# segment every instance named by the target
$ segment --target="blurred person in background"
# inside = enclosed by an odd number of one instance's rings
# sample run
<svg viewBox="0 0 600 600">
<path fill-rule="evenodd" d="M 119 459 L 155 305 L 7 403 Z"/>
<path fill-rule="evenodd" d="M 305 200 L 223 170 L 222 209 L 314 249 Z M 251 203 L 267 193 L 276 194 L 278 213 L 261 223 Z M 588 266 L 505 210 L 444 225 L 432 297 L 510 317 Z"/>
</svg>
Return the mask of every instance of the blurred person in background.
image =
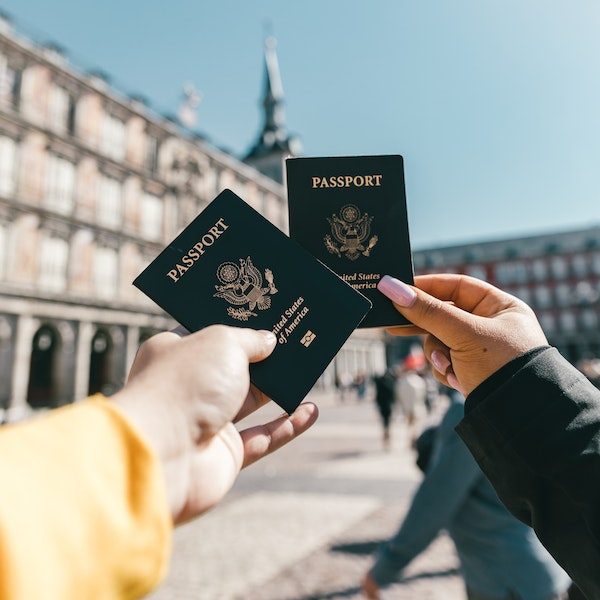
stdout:
<svg viewBox="0 0 600 600">
<path fill-rule="evenodd" d="M 414 286 L 384 275 L 377 288 L 392 301 L 398 311 L 412 323 L 413 327 L 389 329 L 389 333 L 400 335 L 425 334 L 424 349 L 436 377 L 442 383 L 461 391 L 466 397 L 464 417 L 456 429 L 507 508 L 520 520 L 534 529 L 540 541 L 570 576 L 588 600 L 600 599 L 600 391 L 554 348 L 550 347 L 534 312 L 521 300 L 483 281 L 463 275 L 431 274 L 415 278 Z"/>
<path fill-rule="evenodd" d="M 354 380 L 354 386 L 356 390 L 357 399 L 360 403 L 364 399 L 366 392 L 367 379 L 364 373 L 360 372 L 356 376 Z"/>
<path fill-rule="evenodd" d="M 428 413 L 432 412 L 436 407 L 440 400 L 440 385 L 428 368 L 422 368 L 419 372 L 425 383 L 426 388 L 425 401 L 426 409 Z"/>
<path fill-rule="evenodd" d="M 413 443 L 416 437 L 419 424 L 427 414 L 426 405 L 426 399 L 427 389 L 426 384 L 423 378 L 417 371 L 422 369 L 426 361 L 421 350 L 420 353 L 412 353 L 407 356 L 404 362 L 395 386 L 395 395 L 405 420 L 407 427 L 409 439 L 409 443 Z"/>
<path fill-rule="evenodd" d="M 374 564 L 363 580 L 363 592 L 367 599 L 374 600 L 380 598 L 380 589 L 400 579 L 403 570 L 412 560 L 425 550 L 444 528 L 455 543 L 469 600 L 567 600 L 570 579 L 542 546 L 531 529 L 513 517 L 499 500 L 494 490 L 454 429 L 464 416 L 464 398 L 457 392 L 452 392 L 450 405 L 439 426 L 425 431 L 417 443 L 419 451 L 418 465 L 424 470 L 425 476 L 414 497 L 408 512 L 397 534 L 381 546 Z"/>
<path fill-rule="evenodd" d="M 374 398 L 382 424 L 382 443 L 384 451 L 389 451 L 391 447 L 390 430 L 390 426 L 395 398 L 395 390 L 396 378 L 393 369 L 388 369 L 381 375 L 375 376 L 373 380 L 375 387 L 375 396 Z"/>
</svg>

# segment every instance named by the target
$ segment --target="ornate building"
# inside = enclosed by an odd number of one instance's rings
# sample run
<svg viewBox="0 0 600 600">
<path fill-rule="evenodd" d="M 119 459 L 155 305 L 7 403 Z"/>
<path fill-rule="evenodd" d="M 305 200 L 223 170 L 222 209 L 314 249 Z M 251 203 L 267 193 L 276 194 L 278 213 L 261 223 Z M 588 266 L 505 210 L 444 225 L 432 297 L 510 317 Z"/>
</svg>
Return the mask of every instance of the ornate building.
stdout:
<svg viewBox="0 0 600 600">
<path fill-rule="evenodd" d="M 265 42 L 265 61 L 264 86 L 262 104 L 264 114 L 262 130 L 257 140 L 243 160 L 254 167 L 264 174 L 281 183 L 283 182 L 283 162 L 286 157 L 295 156 L 300 153 L 301 147 L 299 139 L 289 134 L 286 128 L 285 121 L 283 87 L 276 50 L 276 40 L 272 37 L 268 37 Z"/>
<path fill-rule="evenodd" d="M 174 324 L 163 312 L 131 285 L 132 280 L 191 219 L 223 188 L 231 188 L 280 228 L 287 229 L 286 199 L 281 182 L 281 152 L 278 173 L 264 162 L 255 162 L 268 176 L 151 111 L 140 98 L 120 95 L 101 73 L 77 70 L 55 45 L 41 46 L 24 37 L 4 18 L 0 24 L 0 405 L 5 419 L 16 420 L 35 409 L 59 406 L 98 391 L 110 393 L 121 386 L 141 340 Z M 274 47 L 266 45 L 265 126 L 254 156 L 271 156 L 266 149 L 290 150 L 290 140 L 284 134 L 281 88 Z M 383 351 L 380 339 L 350 340 L 339 359 L 344 370 L 379 368 Z M 322 385 L 330 385 L 335 375 L 332 366 L 323 378 Z"/>
</svg>

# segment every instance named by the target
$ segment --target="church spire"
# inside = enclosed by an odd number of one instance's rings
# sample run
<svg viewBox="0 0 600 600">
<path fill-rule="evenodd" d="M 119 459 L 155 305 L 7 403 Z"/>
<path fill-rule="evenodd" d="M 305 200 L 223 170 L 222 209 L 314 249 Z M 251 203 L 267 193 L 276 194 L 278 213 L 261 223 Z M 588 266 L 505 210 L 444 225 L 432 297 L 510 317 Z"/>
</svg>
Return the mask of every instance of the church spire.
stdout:
<svg viewBox="0 0 600 600">
<path fill-rule="evenodd" d="M 284 99 L 283 87 L 276 50 L 277 43 L 274 37 L 270 36 L 265 39 L 264 52 L 264 78 L 262 103 L 263 111 L 263 127 L 258 139 L 247 155 L 244 160 L 265 174 L 280 182 L 283 182 L 283 158 L 289 156 L 297 154 L 298 140 L 289 135 L 285 126 Z"/>
</svg>

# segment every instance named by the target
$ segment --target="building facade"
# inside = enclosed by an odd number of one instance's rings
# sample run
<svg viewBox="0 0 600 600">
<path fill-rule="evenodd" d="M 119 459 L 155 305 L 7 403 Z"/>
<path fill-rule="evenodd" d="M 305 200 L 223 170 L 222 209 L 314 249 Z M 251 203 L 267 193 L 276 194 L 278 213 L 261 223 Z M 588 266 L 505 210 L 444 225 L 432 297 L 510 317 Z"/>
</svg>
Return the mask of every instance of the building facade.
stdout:
<svg viewBox="0 0 600 600">
<path fill-rule="evenodd" d="M 60 406 L 96 392 L 112 393 L 122 385 L 139 343 L 156 332 L 173 326 L 172 320 L 130 284 L 135 277 L 187 223 L 191 221 L 223 188 L 231 188 L 282 230 L 287 230 L 287 202 L 282 184 L 151 111 L 140 98 L 120 95 L 100 73 L 78 71 L 55 45 L 42 46 L 20 35 L 5 18 L 0 21 L 0 406 L 5 420 L 18 420 L 34 409 Z M 345 368 L 381 368 L 382 343 L 377 336 L 350 341 L 340 357 Z M 335 365 L 323 376 L 321 385 L 330 385 L 335 377 Z"/>
<path fill-rule="evenodd" d="M 522 299 L 534 309 L 550 343 L 558 348 L 567 359 L 576 364 L 582 359 L 600 357 L 600 226 L 580 230 L 448 247 L 433 248 L 414 252 L 415 271 L 419 274 L 446 272 L 461 273 L 485 280 Z"/>
</svg>

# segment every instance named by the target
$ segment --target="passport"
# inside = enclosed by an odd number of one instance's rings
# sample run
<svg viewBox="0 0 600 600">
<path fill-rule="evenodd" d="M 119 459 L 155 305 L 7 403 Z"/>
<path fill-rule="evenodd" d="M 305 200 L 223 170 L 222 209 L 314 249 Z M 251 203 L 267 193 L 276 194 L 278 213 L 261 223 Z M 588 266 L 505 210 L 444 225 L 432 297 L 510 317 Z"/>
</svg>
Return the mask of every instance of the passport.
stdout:
<svg viewBox="0 0 600 600">
<path fill-rule="evenodd" d="M 266 360 L 250 365 L 250 377 L 255 386 L 291 414 L 310 390 L 346 340 L 370 309 L 370 302 L 278 229 L 230 190 L 225 190 L 216 197 L 153 261 L 132 283 L 141 290 L 189 331 L 193 332 L 214 324 L 270 330 L 277 336 L 276 348 Z"/>
<path fill-rule="evenodd" d="M 410 324 L 376 288 L 381 276 L 390 275 L 413 285 L 413 269 L 408 226 L 403 161 L 400 155 L 381 156 L 326 157 L 318 158 L 291 158 L 286 160 L 290 236 L 314 256 L 334 271 L 355 289 L 372 301 L 372 309 L 361 323 L 360 328 L 399 326 Z"/>
</svg>

